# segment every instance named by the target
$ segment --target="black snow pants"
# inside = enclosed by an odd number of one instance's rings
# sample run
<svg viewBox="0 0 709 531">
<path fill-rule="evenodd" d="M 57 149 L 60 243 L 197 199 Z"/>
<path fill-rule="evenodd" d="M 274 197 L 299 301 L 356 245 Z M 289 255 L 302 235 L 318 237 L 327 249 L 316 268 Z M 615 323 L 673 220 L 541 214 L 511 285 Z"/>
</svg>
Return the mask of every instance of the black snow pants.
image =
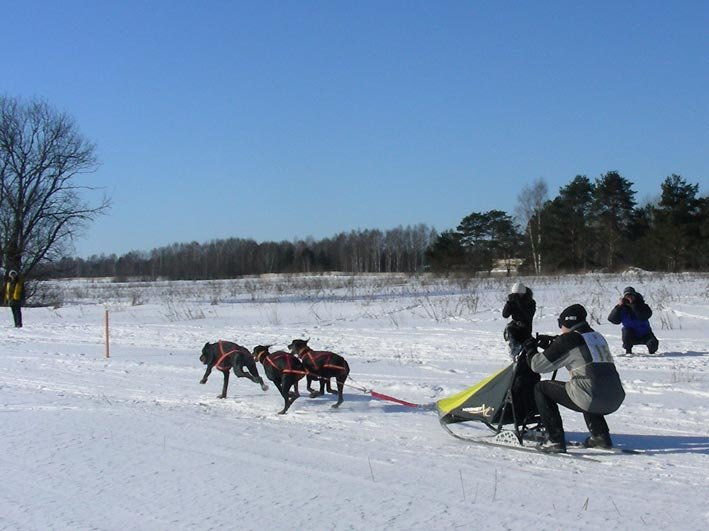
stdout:
<svg viewBox="0 0 709 531">
<path fill-rule="evenodd" d="M 13 316 L 14 324 L 16 328 L 20 328 L 23 326 L 22 321 L 22 316 L 21 305 L 18 303 L 12 303 L 10 304 Z"/>
<path fill-rule="evenodd" d="M 586 424 L 592 436 L 604 436 L 609 435 L 609 429 L 603 415 L 590 413 L 579 408 L 570 398 L 565 388 L 565 382 L 550 380 L 545 380 L 536 384 L 534 390 L 536 404 L 543 423 L 547 430 L 550 442 L 565 444 L 565 436 L 558 404 L 572 410 L 583 413 Z"/>
<path fill-rule="evenodd" d="M 627 352 L 631 352 L 633 345 L 646 345 L 650 354 L 654 354 L 658 349 L 660 343 L 652 331 L 648 334 L 644 336 L 639 336 L 634 333 L 632 329 L 624 327 L 622 329 L 622 337 L 623 347 Z"/>
</svg>

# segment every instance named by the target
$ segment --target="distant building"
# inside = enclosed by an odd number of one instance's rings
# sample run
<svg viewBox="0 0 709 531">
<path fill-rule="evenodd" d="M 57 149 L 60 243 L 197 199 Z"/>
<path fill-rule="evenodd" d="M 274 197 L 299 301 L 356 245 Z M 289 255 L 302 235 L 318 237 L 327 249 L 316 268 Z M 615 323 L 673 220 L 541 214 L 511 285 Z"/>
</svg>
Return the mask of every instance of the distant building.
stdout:
<svg viewBox="0 0 709 531">
<path fill-rule="evenodd" d="M 501 275 L 516 275 L 519 273 L 519 269 L 522 265 L 524 263 L 524 259 L 520 258 L 510 258 L 506 259 L 498 259 L 493 262 L 493 268 L 491 272 L 492 274 Z"/>
</svg>

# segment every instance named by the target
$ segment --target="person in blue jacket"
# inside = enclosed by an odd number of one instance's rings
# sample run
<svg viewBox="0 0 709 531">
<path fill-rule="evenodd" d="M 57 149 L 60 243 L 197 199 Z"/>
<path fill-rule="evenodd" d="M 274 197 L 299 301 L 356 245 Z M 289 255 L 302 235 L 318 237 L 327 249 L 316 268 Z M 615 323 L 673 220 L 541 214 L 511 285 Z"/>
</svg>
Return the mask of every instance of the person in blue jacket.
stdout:
<svg viewBox="0 0 709 531">
<path fill-rule="evenodd" d="M 654 354 L 658 350 L 659 342 L 653 332 L 649 322 L 652 312 L 641 294 L 635 291 L 633 287 L 629 286 L 624 289 L 623 294 L 617 305 L 613 308 L 608 317 L 609 321 L 614 324 L 622 324 L 622 341 L 626 354 L 632 354 L 632 346 L 637 345 L 646 345 L 650 354 Z"/>
</svg>

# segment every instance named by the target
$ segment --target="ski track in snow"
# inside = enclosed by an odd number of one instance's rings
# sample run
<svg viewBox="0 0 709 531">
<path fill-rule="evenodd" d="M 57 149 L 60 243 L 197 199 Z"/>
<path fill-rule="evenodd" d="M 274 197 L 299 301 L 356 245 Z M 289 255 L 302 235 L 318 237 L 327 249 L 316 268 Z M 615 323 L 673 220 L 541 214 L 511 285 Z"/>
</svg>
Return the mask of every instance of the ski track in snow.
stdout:
<svg viewBox="0 0 709 531">
<path fill-rule="evenodd" d="M 181 285 L 192 298 L 161 300 L 161 284 L 145 285 L 145 305 L 130 306 L 120 300 L 92 304 L 83 299 L 57 309 L 25 308 L 25 329 L 11 329 L 9 310 L 0 344 L 0 469 L 0 529 L 367 529 L 706 529 L 709 525 L 709 358 L 707 276 L 645 276 L 639 279 L 616 276 L 563 277 L 549 280 L 522 279 L 533 287 L 539 308 L 536 330 L 553 334 L 557 311 L 570 302 L 588 303 L 591 293 L 604 294 L 605 308 L 588 308 L 606 316 L 623 285 L 632 284 L 657 308 L 651 294 L 663 292 L 662 311 L 674 311 L 678 327 L 662 329 L 656 317 L 652 321 L 662 346 L 655 356 L 636 346 L 634 356 L 621 355 L 619 328 L 604 322 L 594 326 L 609 338 L 627 393 L 626 403 L 608 419 L 615 444 L 641 449 L 642 455 L 599 455 L 596 463 L 481 446 L 451 438 L 438 424 L 437 412 L 376 400 L 348 386 L 342 407 L 332 410 L 333 396 L 309 399 L 301 381 L 301 395 L 286 415 L 276 415 L 284 403 L 272 383 L 267 393 L 248 380 L 231 377 L 228 399 L 218 400 L 223 376 L 215 370 L 205 386 L 198 383 L 205 370 L 197 358 L 205 341 L 232 339 L 250 348 L 261 343 L 283 349 L 295 337 L 309 337 L 314 348 L 339 352 L 349 360 L 353 384 L 419 404 L 428 404 L 470 386 L 508 363 L 500 313 L 507 287 L 505 282 L 488 282 L 467 291 L 446 286 L 403 295 L 361 285 L 362 297 L 349 288 L 342 297 L 295 294 L 287 299 L 239 300 L 211 305 L 213 284 L 199 297 L 199 283 Z M 568 438 L 580 441 L 587 435 L 581 414 L 562 410 Z M 104 359 L 103 313 L 110 308 L 111 359 Z M 464 304 L 468 292 L 476 294 L 476 304 Z M 76 291 L 77 283 L 56 284 Z"/>
</svg>

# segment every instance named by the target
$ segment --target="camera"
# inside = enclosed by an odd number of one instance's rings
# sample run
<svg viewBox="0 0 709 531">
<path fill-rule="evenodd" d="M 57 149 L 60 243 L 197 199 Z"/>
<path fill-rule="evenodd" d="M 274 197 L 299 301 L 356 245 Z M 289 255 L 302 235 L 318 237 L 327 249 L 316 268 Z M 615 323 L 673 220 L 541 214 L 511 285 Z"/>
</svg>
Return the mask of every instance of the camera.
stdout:
<svg viewBox="0 0 709 531">
<path fill-rule="evenodd" d="M 536 333 L 536 340 L 537 344 L 540 348 L 544 349 L 548 348 L 551 344 L 558 336 L 547 335 Z"/>
</svg>

